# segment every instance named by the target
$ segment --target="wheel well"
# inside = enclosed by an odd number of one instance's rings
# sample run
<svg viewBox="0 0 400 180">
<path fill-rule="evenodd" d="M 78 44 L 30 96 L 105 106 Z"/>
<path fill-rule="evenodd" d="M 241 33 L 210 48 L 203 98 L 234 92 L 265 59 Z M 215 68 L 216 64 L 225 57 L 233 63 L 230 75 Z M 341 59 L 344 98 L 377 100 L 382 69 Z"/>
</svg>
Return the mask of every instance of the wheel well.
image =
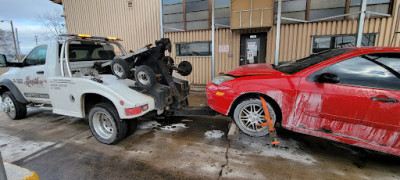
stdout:
<svg viewBox="0 0 400 180">
<path fill-rule="evenodd" d="M 263 97 L 273 108 L 276 114 L 277 120 L 276 118 L 276 122 L 282 123 L 282 113 L 281 109 L 276 101 L 267 95 L 260 93 L 246 93 L 248 94 L 244 94 L 239 97 L 235 99 L 231 106 L 228 116 L 234 117 L 233 116 L 233 114 L 234 110 L 239 103 L 246 99 L 253 98 L 259 98 L 259 96 Z"/>
<path fill-rule="evenodd" d="M 0 86 L 0 94 L 1 96 L 4 92 L 11 91 L 5 86 Z"/>
<path fill-rule="evenodd" d="M 99 103 L 106 102 L 111 102 L 109 103 L 113 104 L 112 101 L 111 101 L 105 97 L 97 94 L 91 93 L 87 93 L 89 94 L 84 94 L 82 100 L 83 98 L 83 103 L 84 113 L 86 117 L 88 115 L 91 108 L 95 105 Z"/>
</svg>

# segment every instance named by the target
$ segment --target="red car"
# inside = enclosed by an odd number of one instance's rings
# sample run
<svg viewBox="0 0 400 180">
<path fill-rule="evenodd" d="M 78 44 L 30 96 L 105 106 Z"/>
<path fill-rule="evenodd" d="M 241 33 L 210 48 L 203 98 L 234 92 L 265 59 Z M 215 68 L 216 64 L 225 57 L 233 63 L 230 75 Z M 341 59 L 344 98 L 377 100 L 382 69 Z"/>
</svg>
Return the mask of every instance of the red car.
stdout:
<svg viewBox="0 0 400 180">
<path fill-rule="evenodd" d="M 335 49 L 312 55 L 305 58 L 278 66 L 263 64 L 254 64 L 242 66 L 221 76 L 214 78 L 212 82 L 207 85 L 207 93 L 208 105 L 216 111 L 228 116 L 232 116 L 240 130 L 251 136 L 262 136 L 268 134 L 268 127 L 256 126 L 265 122 L 260 96 L 266 100 L 272 118 L 284 128 L 297 132 L 311 135 L 400 156 L 400 48 L 383 48 L 370 47 L 366 48 L 355 48 Z"/>
</svg>

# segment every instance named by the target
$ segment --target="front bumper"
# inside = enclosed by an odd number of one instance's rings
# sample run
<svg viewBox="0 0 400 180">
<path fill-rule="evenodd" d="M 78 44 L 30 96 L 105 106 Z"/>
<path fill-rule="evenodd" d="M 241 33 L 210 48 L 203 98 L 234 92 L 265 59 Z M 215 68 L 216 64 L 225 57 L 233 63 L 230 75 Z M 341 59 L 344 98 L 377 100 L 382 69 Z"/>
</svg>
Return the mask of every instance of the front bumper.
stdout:
<svg viewBox="0 0 400 180">
<path fill-rule="evenodd" d="M 227 115 L 229 114 L 229 110 L 234 100 L 239 94 L 230 88 L 229 87 L 221 86 L 216 85 L 212 83 L 208 83 L 206 88 L 207 100 L 208 106 L 214 110 L 222 114 Z"/>
</svg>

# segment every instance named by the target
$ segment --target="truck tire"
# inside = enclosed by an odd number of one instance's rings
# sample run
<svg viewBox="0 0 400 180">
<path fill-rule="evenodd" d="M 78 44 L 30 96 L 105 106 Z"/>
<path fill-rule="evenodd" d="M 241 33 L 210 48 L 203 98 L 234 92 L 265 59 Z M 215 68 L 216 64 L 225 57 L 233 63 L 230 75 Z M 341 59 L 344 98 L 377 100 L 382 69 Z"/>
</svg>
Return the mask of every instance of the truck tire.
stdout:
<svg viewBox="0 0 400 180">
<path fill-rule="evenodd" d="M 92 133 L 97 140 L 102 143 L 107 144 L 115 144 L 125 138 L 128 130 L 128 125 L 126 121 L 119 118 L 117 111 L 114 106 L 110 103 L 99 103 L 92 108 L 89 113 L 89 125 Z"/>
<path fill-rule="evenodd" d="M 181 61 L 183 62 L 179 63 L 178 68 L 178 73 L 183 76 L 187 76 L 191 74 L 192 70 L 192 66 L 190 62 L 186 61 Z"/>
<path fill-rule="evenodd" d="M 244 100 L 235 107 L 233 118 L 236 124 L 242 132 L 250 136 L 258 137 L 263 136 L 269 134 L 269 130 L 267 126 L 258 127 L 255 125 L 265 123 L 266 121 L 264 118 L 264 111 L 262 107 L 262 103 L 260 99 L 254 98 L 250 98 Z M 274 110 L 271 105 L 267 102 L 267 105 L 270 116 L 273 120 L 275 124 L 276 121 L 276 114 Z"/>
<path fill-rule="evenodd" d="M 154 71 L 149 67 L 145 65 L 140 65 L 142 66 L 138 66 L 135 71 L 135 79 L 139 86 L 145 89 L 150 89 L 156 82 L 156 77 Z"/>
<path fill-rule="evenodd" d="M 122 59 L 114 59 L 113 61 L 112 59 L 111 67 L 112 73 L 120 79 L 123 79 L 130 78 L 132 74 L 130 70 L 128 62 Z"/>
<path fill-rule="evenodd" d="M 21 119 L 26 117 L 27 113 L 27 109 L 25 105 L 18 101 L 16 99 L 13 94 L 9 91 L 5 92 L 4 92 L 2 96 L 2 101 L 1 108 L 7 115 L 10 119 L 15 120 Z"/>
</svg>

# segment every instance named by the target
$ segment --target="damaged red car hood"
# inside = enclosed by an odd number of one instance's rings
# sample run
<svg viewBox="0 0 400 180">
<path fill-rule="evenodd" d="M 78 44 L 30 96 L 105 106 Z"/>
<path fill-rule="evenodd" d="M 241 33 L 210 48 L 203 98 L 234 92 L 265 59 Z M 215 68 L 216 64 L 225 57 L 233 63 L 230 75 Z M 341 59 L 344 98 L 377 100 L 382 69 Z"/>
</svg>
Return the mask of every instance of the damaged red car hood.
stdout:
<svg viewBox="0 0 400 180">
<path fill-rule="evenodd" d="M 282 73 L 274 69 L 273 69 L 272 65 L 266 64 L 250 64 L 248 65 L 241 66 L 233 70 L 226 73 L 227 74 L 238 77 L 243 76 L 264 75 L 269 75 L 278 74 L 282 74 Z"/>
</svg>

